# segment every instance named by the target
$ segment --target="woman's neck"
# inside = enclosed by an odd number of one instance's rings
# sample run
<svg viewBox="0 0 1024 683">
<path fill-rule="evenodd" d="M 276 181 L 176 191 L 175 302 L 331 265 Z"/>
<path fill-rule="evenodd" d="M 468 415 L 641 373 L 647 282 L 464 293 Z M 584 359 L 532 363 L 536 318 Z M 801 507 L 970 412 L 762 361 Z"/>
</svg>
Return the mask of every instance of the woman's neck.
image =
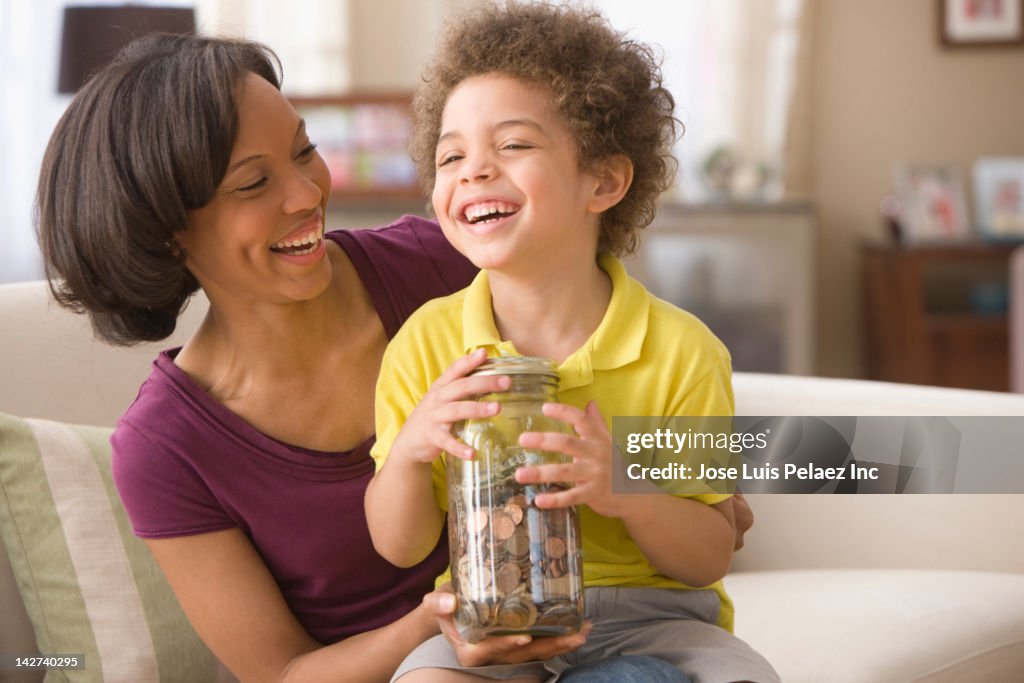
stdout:
<svg viewBox="0 0 1024 683">
<path fill-rule="evenodd" d="M 361 345 L 363 334 L 378 320 L 376 312 L 350 261 L 342 253 L 332 256 L 332 280 L 325 291 L 311 300 L 285 304 L 238 301 L 210 292 L 211 308 L 201 326 L 176 359 L 176 363 L 215 396 L 225 399 L 245 393 L 254 380 L 264 383 L 275 379 L 313 377 L 322 372 L 326 361 L 336 353 Z"/>
<path fill-rule="evenodd" d="M 550 272 L 530 278 L 508 277 L 499 272 L 488 271 L 495 323 L 501 338 L 512 342 L 520 353 L 548 357 L 560 363 L 585 343 L 600 324 L 610 303 L 612 288 L 611 281 L 607 274 L 599 268 L 595 260 L 582 260 L 555 273 Z"/>
</svg>

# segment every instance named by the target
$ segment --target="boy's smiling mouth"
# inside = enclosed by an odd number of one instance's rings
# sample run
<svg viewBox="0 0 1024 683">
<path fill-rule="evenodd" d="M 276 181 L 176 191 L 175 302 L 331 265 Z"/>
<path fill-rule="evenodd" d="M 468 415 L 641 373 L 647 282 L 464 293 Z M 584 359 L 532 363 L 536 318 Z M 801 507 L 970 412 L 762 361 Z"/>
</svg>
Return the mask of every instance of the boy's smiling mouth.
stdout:
<svg viewBox="0 0 1024 683">
<path fill-rule="evenodd" d="M 497 200 L 470 203 L 464 206 L 460 213 L 460 220 L 473 225 L 493 223 L 516 213 L 520 210 L 520 206 L 509 202 Z"/>
</svg>

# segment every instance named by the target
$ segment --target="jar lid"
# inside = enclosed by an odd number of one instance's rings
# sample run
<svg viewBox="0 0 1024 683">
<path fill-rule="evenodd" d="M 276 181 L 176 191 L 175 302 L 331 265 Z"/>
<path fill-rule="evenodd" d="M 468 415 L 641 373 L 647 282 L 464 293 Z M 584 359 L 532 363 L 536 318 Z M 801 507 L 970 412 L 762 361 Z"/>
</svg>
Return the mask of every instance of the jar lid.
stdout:
<svg viewBox="0 0 1024 683">
<path fill-rule="evenodd" d="M 556 364 L 553 360 L 545 357 L 529 356 L 500 356 L 490 358 L 475 370 L 472 375 L 538 375 L 547 376 L 557 380 L 559 377 Z"/>
</svg>

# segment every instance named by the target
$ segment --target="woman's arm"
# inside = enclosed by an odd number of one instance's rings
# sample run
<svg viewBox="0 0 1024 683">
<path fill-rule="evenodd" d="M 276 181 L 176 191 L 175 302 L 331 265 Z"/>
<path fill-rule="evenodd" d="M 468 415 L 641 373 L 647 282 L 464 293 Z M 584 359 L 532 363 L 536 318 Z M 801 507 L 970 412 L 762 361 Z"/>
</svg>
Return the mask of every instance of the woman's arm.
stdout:
<svg viewBox="0 0 1024 683">
<path fill-rule="evenodd" d="M 388 626 L 361 634 L 325 647 L 314 640 L 302 627 L 291 612 L 268 569 L 245 535 L 238 529 L 205 534 L 146 541 L 197 633 L 218 658 L 242 681 L 269 682 L 302 681 L 306 683 L 321 681 L 387 681 L 400 662 L 416 645 L 439 631 L 435 616 L 422 606 Z"/>
<path fill-rule="evenodd" d="M 452 632 L 452 616 L 457 605 L 452 594 L 440 591 L 426 595 L 421 605 L 392 624 L 325 647 L 313 639 L 295 619 L 261 558 L 241 531 L 234 529 L 206 534 L 146 541 L 169 581 L 190 622 L 208 647 L 243 683 L 299 681 L 305 683 L 324 681 L 387 681 L 402 660 L 421 642 L 440 632 L 439 623 Z M 535 639 L 521 636 L 492 637 L 474 645 L 455 643 L 458 658 L 469 666 L 530 661 L 558 656 L 578 647 L 585 637 L 579 633 L 567 636 Z"/>
</svg>

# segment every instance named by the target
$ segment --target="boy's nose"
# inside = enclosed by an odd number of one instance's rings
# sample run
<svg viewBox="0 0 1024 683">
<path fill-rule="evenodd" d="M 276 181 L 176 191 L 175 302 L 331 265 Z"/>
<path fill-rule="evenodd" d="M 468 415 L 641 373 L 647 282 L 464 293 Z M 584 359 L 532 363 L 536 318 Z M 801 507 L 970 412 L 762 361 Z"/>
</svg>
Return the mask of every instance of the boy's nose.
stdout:
<svg viewBox="0 0 1024 683">
<path fill-rule="evenodd" d="M 493 177 L 495 172 L 492 160 L 486 157 L 478 157 L 469 163 L 464 163 L 461 169 L 460 182 L 465 183 L 487 180 Z"/>
</svg>

